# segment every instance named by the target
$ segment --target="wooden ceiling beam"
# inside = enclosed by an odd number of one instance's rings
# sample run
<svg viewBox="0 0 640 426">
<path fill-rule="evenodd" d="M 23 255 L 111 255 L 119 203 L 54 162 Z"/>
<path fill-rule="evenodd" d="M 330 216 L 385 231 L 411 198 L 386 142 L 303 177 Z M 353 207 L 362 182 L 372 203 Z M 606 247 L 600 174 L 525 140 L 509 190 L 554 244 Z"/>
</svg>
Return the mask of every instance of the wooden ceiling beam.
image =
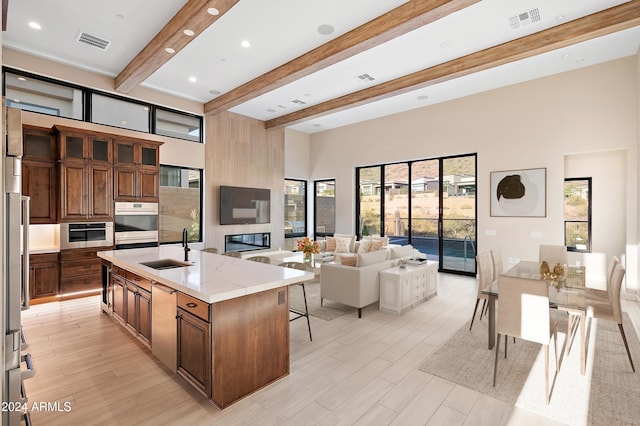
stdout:
<svg viewBox="0 0 640 426">
<path fill-rule="evenodd" d="M 541 54 L 640 25 L 640 1 L 632 1 L 609 9 L 508 42 L 467 55 L 372 87 L 355 92 L 272 119 L 265 122 L 265 128 L 273 128 L 287 126 L 313 118 L 325 115 L 429 86 Z"/>
<path fill-rule="evenodd" d="M 141 83 L 168 61 L 207 28 L 234 6 L 240 0 L 189 0 L 149 43 L 136 56 L 120 73 L 115 79 L 115 90 L 122 93 L 127 93 Z M 207 12 L 207 8 L 215 8 L 219 11 L 219 15 L 212 15 Z M 194 32 L 194 36 L 187 36 L 183 32 L 187 28 Z M 168 47 L 174 49 L 175 53 L 168 53 L 164 50 Z"/>
<path fill-rule="evenodd" d="M 478 2 L 480 0 L 411 0 L 406 3 L 276 68 L 206 103 L 203 111 L 208 114 L 214 114 L 224 111 L 263 94 L 278 88 L 374 47 Z"/>
</svg>

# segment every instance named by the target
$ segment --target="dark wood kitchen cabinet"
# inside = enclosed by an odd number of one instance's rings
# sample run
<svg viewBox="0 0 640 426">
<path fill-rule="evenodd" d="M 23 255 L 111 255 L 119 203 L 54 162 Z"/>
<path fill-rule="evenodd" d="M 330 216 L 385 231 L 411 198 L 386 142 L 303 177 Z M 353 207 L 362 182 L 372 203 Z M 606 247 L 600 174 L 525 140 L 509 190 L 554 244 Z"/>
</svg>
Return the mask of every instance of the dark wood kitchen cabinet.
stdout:
<svg viewBox="0 0 640 426">
<path fill-rule="evenodd" d="M 54 126 L 58 136 L 60 167 L 60 218 L 62 222 L 96 220 L 113 220 L 113 177 L 112 140 L 108 135 L 86 132 L 76 129 L 59 126 Z"/>
<path fill-rule="evenodd" d="M 195 387 L 201 392 L 210 398 L 212 394 L 211 361 L 211 344 L 210 305 L 182 293 L 178 293 L 177 338 L 177 371 Z"/>
<path fill-rule="evenodd" d="M 30 208 L 30 224 L 52 224 L 57 223 L 59 206 L 58 187 L 57 151 L 56 138 L 50 129 L 24 125 L 23 130 L 22 194 L 31 197 Z"/>
<path fill-rule="evenodd" d="M 77 297 L 81 297 L 100 293 L 102 289 L 102 266 L 101 259 L 97 257 L 97 251 L 102 250 L 109 250 L 110 246 L 97 249 L 76 249 L 62 250 L 60 253 L 60 294 L 63 299 Z"/>
<path fill-rule="evenodd" d="M 30 262 L 29 269 L 29 296 L 32 303 L 38 303 L 52 300 L 58 297 L 59 293 L 59 272 L 58 253 L 52 253 L 32 254 L 28 257 Z"/>
<path fill-rule="evenodd" d="M 138 275 L 114 266 L 112 269 L 113 313 L 116 319 L 123 323 L 126 329 L 134 335 L 147 346 L 150 347 L 151 343 L 151 330 L 152 326 L 151 321 L 151 281 Z"/>
<path fill-rule="evenodd" d="M 114 201 L 127 201 L 158 202 L 159 198 L 159 152 L 160 142 L 143 141 L 132 139 L 115 139 L 114 144 Z"/>
</svg>

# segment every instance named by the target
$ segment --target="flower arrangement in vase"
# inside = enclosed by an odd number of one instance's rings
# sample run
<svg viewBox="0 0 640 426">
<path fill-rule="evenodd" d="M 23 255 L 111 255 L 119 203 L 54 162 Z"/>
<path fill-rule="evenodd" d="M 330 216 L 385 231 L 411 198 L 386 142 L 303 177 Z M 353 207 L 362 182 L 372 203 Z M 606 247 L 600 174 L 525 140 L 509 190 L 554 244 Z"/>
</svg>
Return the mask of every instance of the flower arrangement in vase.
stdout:
<svg viewBox="0 0 640 426">
<path fill-rule="evenodd" d="M 311 258 L 313 254 L 320 254 L 320 246 L 318 242 L 311 239 L 305 236 L 301 239 L 297 241 L 297 250 L 304 252 L 304 262 L 311 262 Z"/>
</svg>

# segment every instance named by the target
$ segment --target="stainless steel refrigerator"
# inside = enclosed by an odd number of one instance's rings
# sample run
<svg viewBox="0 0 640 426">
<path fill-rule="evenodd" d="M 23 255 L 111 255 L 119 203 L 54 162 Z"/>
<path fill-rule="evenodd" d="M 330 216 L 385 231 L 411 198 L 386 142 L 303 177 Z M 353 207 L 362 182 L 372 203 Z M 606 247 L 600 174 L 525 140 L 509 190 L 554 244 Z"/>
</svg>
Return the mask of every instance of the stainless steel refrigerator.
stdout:
<svg viewBox="0 0 640 426">
<path fill-rule="evenodd" d="M 23 423 L 30 424 L 28 409 L 28 401 L 24 391 L 23 380 L 33 376 L 34 372 L 30 354 L 26 352 L 27 345 L 21 326 L 21 311 L 29 308 L 28 280 L 29 276 L 29 239 L 28 234 L 29 226 L 29 199 L 21 194 L 22 179 L 21 181 L 22 133 L 21 113 L 20 109 L 3 108 L 4 124 L 1 172 L 3 195 L 1 203 L 2 215 L 2 226 L 0 227 L 2 272 L 2 290 L 0 294 L 0 315 L 4 331 L 3 348 L 1 355 L 4 372 L 2 379 L 2 425 L 18 425 Z"/>
</svg>

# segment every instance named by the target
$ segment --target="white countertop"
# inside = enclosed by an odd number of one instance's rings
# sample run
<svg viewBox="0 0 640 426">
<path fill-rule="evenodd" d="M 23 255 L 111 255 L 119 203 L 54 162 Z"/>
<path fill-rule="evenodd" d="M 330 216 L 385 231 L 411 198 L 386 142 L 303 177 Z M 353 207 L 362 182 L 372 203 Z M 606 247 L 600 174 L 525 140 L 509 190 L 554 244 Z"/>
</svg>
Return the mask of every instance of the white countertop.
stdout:
<svg viewBox="0 0 640 426">
<path fill-rule="evenodd" d="M 169 246 L 159 246 L 161 247 L 104 251 L 98 252 L 98 256 L 118 266 L 197 298 L 208 303 L 213 303 L 313 279 L 313 273 L 285 268 L 273 265 L 193 250 L 189 251 L 189 261 L 193 265 L 171 269 L 157 270 L 139 263 L 162 259 L 184 260 L 184 251 L 181 247 Z"/>
</svg>

